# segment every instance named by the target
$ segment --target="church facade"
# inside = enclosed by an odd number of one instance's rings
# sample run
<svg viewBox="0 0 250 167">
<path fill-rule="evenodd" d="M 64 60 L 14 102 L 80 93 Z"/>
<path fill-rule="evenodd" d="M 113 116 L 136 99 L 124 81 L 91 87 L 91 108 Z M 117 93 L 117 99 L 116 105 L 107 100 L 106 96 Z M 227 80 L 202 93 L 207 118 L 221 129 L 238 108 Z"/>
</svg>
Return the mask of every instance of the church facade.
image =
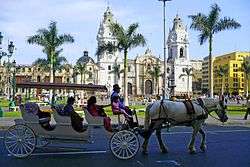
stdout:
<svg viewBox="0 0 250 167">
<path fill-rule="evenodd" d="M 169 33 L 167 44 L 168 49 L 167 74 L 168 78 L 167 79 L 168 86 L 169 88 L 168 93 L 172 95 L 182 95 L 188 92 L 192 92 L 192 76 L 187 75 L 187 69 L 190 69 L 191 67 L 189 55 L 189 45 L 187 29 L 184 25 L 180 17 L 177 15 L 174 19 L 172 28 Z M 151 95 L 162 94 L 162 88 L 164 68 L 164 61 L 157 57 L 152 53 L 150 49 L 148 49 L 142 54 L 137 56 L 133 59 L 128 60 L 128 95 Z M 117 51 L 118 52 L 112 53 L 106 52 L 100 55 L 97 55 L 97 64 L 100 66 L 99 77 L 100 75 L 98 84 L 107 85 L 110 90 L 113 84 L 117 83 L 123 87 L 123 75 L 119 73 L 123 67 L 123 55 Z M 98 33 L 97 38 L 98 46 L 102 45 L 101 44 L 110 42 L 115 44 L 117 42 L 115 38 L 111 32 L 109 28 L 110 24 L 115 21 L 112 13 L 110 8 L 108 7 L 104 14 L 103 20 L 101 22 Z M 154 74 L 155 69 L 160 67 L 161 75 Z"/>
</svg>

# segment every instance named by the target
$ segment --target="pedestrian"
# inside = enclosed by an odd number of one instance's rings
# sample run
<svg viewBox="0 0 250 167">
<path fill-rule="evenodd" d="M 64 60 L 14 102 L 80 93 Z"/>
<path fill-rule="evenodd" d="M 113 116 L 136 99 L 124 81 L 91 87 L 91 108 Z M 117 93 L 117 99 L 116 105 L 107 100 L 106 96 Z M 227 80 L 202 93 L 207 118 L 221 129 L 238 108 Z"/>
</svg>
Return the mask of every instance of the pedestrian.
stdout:
<svg viewBox="0 0 250 167">
<path fill-rule="evenodd" d="M 246 120 L 247 120 L 248 114 L 250 114 L 250 104 L 249 97 L 248 95 L 246 105 L 247 109 L 245 115 L 243 119 Z"/>
</svg>

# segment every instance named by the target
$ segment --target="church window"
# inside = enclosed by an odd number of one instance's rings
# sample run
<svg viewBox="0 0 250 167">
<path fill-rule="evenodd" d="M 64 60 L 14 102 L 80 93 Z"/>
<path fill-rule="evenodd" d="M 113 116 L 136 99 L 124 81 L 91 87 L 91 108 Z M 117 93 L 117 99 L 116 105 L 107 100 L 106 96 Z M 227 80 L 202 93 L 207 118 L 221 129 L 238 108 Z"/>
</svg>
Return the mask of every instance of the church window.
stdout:
<svg viewBox="0 0 250 167">
<path fill-rule="evenodd" d="M 111 80 L 111 76 L 108 76 L 108 80 Z"/>
<path fill-rule="evenodd" d="M 110 19 L 107 20 L 110 22 Z"/>
<path fill-rule="evenodd" d="M 185 82 L 185 80 L 186 79 L 182 78 L 182 82 Z"/>
<path fill-rule="evenodd" d="M 89 79 L 92 79 L 92 73 L 89 73 Z"/>
<path fill-rule="evenodd" d="M 108 69 L 109 70 L 111 70 L 111 66 L 109 64 Z"/>
<path fill-rule="evenodd" d="M 131 70 L 131 66 L 128 66 L 128 72 L 132 71 Z"/>
<path fill-rule="evenodd" d="M 89 70 L 90 71 L 93 69 L 90 67 Z"/>
<path fill-rule="evenodd" d="M 183 50 L 183 48 L 180 48 L 180 58 L 184 57 Z"/>
</svg>

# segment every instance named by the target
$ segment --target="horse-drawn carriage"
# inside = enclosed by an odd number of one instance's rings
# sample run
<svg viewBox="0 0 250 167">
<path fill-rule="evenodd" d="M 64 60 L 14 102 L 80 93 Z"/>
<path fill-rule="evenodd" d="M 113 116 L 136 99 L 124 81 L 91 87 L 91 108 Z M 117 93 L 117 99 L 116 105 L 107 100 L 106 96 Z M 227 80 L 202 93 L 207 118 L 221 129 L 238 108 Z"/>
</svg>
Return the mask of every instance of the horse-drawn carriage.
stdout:
<svg viewBox="0 0 250 167">
<path fill-rule="evenodd" d="M 14 156 L 19 158 L 23 158 L 31 155 L 34 150 L 39 147 L 43 147 L 58 141 L 62 143 L 66 142 L 81 143 L 92 142 L 91 135 L 93 130 L 92 126 L 103 126 L 104 124 L 103 117 L 94 117 L 84 108 L 84 113 L 86 122 L 87 123 L 83 125 L 86 127 L 86 131 L 80 133 L 76 131 L 72 128 L 71 121 L 70 117 L 63 116 L 59 115 L 55 107 L 52 107 L 52 114 L 54 119 L 56 123 L 54 130 L 49 131 L 44 129 L 39 123 L 39 119 L 37 115 L 31 112 L 27 111 L 26 104 L 20 106 L 21 113 L 22 115 L 22 119 L 16 119 L 15 124 L 8 129 L 5 134 L 4 139 L 5 146 L 9 153 Z M 135 156 L 139 149 L 140 145 L 139 141 L 138 136 L 135 130 L 130 128 L 125 129 L 120 129 L 112 134 L 111 138 L 109 143 L 110 149 L 114 156 L 120 159 L 129 159 Z M 17 87 L 28 88 L 51 89 L 67 89 L 76 90 L 107 91 L 107 87 L 98 85 L 58 84 L 54 84 L 46 83 L 48 84 L 32 83 L 23 83 L 21 84 L 17 84 Z"/>
</svg>

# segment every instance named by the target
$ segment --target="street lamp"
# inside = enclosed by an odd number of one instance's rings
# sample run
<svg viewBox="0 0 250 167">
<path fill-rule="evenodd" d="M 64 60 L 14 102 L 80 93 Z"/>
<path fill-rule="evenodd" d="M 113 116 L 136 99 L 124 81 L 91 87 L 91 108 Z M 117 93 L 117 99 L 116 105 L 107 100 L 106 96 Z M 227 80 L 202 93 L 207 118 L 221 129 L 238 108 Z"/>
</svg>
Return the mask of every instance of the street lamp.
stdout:
<svg viewBox="0 0 250 167">
<path fill-rule="evenodd" d="M 164 75 L 163 79 L 164 77 L 163 84 L 163 99 L 166 99 L 166 95 L 167 83 L 166 85 L 167 74 L 166 69 L 167 71 L 166 65 L 167 61 L 166 54 L 166 23 L 165 25 L 166 19 L 165 20 L 166 16 L 166 2 L 168 1 L 172 1 L 170 0 L 159 0 L 157 1 L 162 1 L 163 3 L 163 22 L 164 36 L 164 40 L 163 44 L 164 50 Z"/>
</svg>

